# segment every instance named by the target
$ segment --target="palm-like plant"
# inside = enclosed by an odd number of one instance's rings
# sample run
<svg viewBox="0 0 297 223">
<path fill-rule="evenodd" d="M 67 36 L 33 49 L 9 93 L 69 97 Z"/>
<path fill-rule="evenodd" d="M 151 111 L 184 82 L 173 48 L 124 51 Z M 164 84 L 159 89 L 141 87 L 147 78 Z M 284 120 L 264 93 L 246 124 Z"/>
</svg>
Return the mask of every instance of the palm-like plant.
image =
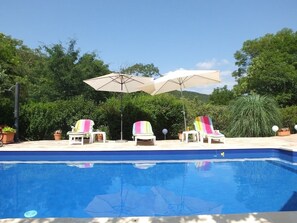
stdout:
<svg viewBox="0 0 297 223">
<path fill-rule="evenodd" d="M 231 104 L 229 108 L 230 114 L 230 118 L 229 135 L 235 137 L 260 137 L 271 136 L 273 135 L 272 126 L 275 125 L 280 125 L 281 121 L 281 117 L 279 109 L 277 104 L 275 100 L 266 96 L 262 96 L 254 94 L 245 96 L 239 98 Z"/>
</svg>

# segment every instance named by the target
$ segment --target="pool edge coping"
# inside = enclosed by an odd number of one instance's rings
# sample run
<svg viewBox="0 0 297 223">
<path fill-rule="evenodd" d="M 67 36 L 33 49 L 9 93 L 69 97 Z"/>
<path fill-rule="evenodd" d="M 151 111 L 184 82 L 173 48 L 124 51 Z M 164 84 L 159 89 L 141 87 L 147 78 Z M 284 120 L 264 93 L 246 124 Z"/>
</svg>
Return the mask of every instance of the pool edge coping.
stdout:
<svg viewBox="0 0 297 223">
<path fill-rule="evenodd" d="M 109 222 L 118 223 L 148 223 L 152 222 L 165 223 L 191 222 L 200 223 L 216 223 L 227 222 L 234 223 L 238 222 L 243 223 L 281 223 L 296 223 L 297 215 L 297 211 L 289 211 L 287 212 L 272 212 L 252 213 L 234 214 L 230 214 L 202 215 L 185 216 L 177 217 L 140 217 L 106 218 L 32 218 L 0 219 L 0 223 L 48 223 L 50 222 L 57 223 L 61 222 L 66 223 L 111 223 Z"/>
</svg>

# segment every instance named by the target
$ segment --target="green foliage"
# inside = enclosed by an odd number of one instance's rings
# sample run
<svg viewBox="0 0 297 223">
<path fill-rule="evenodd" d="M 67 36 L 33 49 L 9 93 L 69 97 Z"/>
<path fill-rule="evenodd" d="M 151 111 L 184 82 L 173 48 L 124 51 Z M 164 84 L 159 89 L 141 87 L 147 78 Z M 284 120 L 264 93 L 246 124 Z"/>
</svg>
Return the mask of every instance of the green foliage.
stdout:
<svg viewBox="0 0 297 223">
<path fill-rule="evenodd" d="M 272 34 L 268 34 L 261 38 L 244 42 L 242 49 L 235 53 L 236 64 L 239 68 L 232 73 L 238 83 L 234 88 L 237 95 L 253 92 L 262 95 L 268 95 L 274 97 L 281 106 L 285 107 L 285 106 L 297 104 L 297 94 L 296 96 L 297 87 L 297 33 L 289 29 L 284 29 L 274 35 Z"/>
<path fill-rule="evenodd" d="M 200 116 L 209 116 L 212 120 L 215 129 L 217 129 L 221 132 L 225 134 L 227 129 L 228 113 L 228 111 L 227 106 L 221 105 L 218 106 L 216 105 L 199 102 L 194 103 L 190 101 L 186 101 L 187 113 L 187 119 L 188 125 L 191 129 L 195 129 L 193 124 L 195 117 Z"/>
<path fill-rule="evenodd" d="M 2 132 L 5 133 L 15 133 L 16 131 L 17 130 L 13 128 L 8 126 L 6 126 L 2 128 Z"/>
<path fill-rule="evenodd" d="M 185 105 L 187 122 L 191 129 L 194 118 L 199 115 L 207 115 L 211 117 L 215 128 L 228 135 L 227 129 L 239 128 L 231 131 L 231 136 L 266 135 L 272 135 L 271 126 L 275 124 L 285 127 L 292 127 L 297 121 L 296 107 L 283 108 L 283 125 L 280 124 L 276 109 L 272 109 L 270 100 L 261 98 L 256 102 L 246 105 L 248 116 L 238 113 L 240 106 L 234 106 L 233 110 L 226 106 L 229 101 L 233 99 L 233 94 L 240 95 L 253 92 L 263 95 L 273 96 L 283 107 L 297 104 L 297 56 L 297 34 L 287 28 L 274 35 L 270 34 L 258 39 L 246 41 L 240 51 L 236 52 L 235 57 L 238 68 L 233 74 L 238 83 L 231 92 L 225 87 L 215 89 L 210 96 L 184 91 L 182 100 L 178 91 L 152 97 L 142 93 L 125 94 L 123 100 L 124 139 L 131 139 L 133 122 L 140 120 L 147 120 L 151 122 L 155 133 L 158 139 L 163 139 L 162 129 L 166 127 L 169 131 L 167 138 L 177 138 L 177 132 L 184 129 L 182 110 L 183 104 Z M 0 96 L 1 100 L 0 109 L 0 124 L 6 124 L 12 126 L 14 122 L 13 112 L 14 98 L 13 87 L 17 81 L 21 86 L 20 96 L 21 108 L 20 133 L 22 138 L 35 139 L 52 139 L 53 132 L 57 129 L 63 129 L 64 139 L 67 133 L 78 119 L 85 118 L 93 119 L 95 123 L 95 128 L 103 128 L 110 133 L 110 139 L 120 139 L 120 99 L 119 94 L 104 92 L 98 92 L 83 82 L 83 80 L 106 74 L 110 72 L 107 65 L 93 53 L 80 55 L 80 51 L 76 48 L 76 42 L 72 40 L 65 46 L 60 43 L 31 50 L 20 41 L 0 33 Z M 159 69 L 152 64 L 146 65 L 139 63 L 122 70 L 122 72 L 140 76 L 159 76 Z M 229 109 L 234 113 L 229 116 Z M 257 125 L 250 128 L 248 124 Z M 206 104 L 209 99 L 212 104 Z M 244 123 L 245 129 L 240 129 Z M 252 119 L 257 116 L 256 122 Z M 244 100 L 249 101 L 247 96 Z"/>
<path fill-rule="evenodd" d="M 124 73 L 136 76 L 151 77 L 155 77 L 160 76 L 159 69 L 152 64 L 146 64 L 146 65 L 139 63 L 136 64 L 127 68 L 121 70 L 122 73 Z"/>
<path fill-rule="evenodd" d="M 141 93 L 136 93 L 132 94 L 125 94 L 123 98 L 123 130 L 124 138 L 129 140 L 132 136 L 132 127 L 134 122 L 141 120 L 146 120 L 151 122 L 154 132 L 158 139 L 163 139 L 164 137 L 162 131 L 164 128 L 168 129 L 167 139 L 176 139 L 178 135 L 177 132 L 184 130 L 184 125 L 182 111 L 183 104 L 185 103 L 187 120 L 187 124 L 193 129 L 193 122 L 195 117 L 199 115 L 209 115 L 213 120 L 214 126 L 224 132 L 226 128 L 227 112 L 227 106 L 218 106 L 206 104 L 195 98 L 190 99 L 186 98 L 182 99 L 171 94 L 162 94 L 153 97 L 149 95 Z M 101 104 L 99 108 L 101 116 L 100 122 L 108 126 L 110 130 L 111 139 L 119 139 L 120 135 L 120 103 L 119 96 L 110 98 L 105 102 Z"/>
<path fill-rule="evenodd" d="M 218 105 L 228 105 L 230 101 L 234 100 L 235 98 L 235 96 L 232 90 L 228 90 L 227 87 L 227 85 L 223 86 L 225 87 L 219 88 L 214 89 L 212 93 L 209 97 L 209 99 L 210 103 Z"/>
<path fill-rule="evenodd" d="M 157 138 L 161 139 L 164 137 L 161 129 L 167 128 L 169 132 L 166 138 L 176 138 L 178 130 L 182 128 L 183 124 L 182 109 L 182 104 L 180 100 L 168 94 L 164 94 L 153 97 L 149 95 L 141 93 L 135 93 L 133 94 L 125 94 L 123 98 L 123 138 L 130 140 L 132 137 L 132 127 L 134 122 L 141 120 L 146 120 L 151 122 L 154 133 Z M 111 139 L 120 139 L 120 102 L 119 97 L 113 97 L 108 99 L 105 103 L 102 103 L 99 108 L 99 112 L 101 115 L 101 122 L 108 126 L 109 126 Z"/>
<path fill-rule="evenodd" d="M 17 81 L 22 84 L 20 96 L 20 102 L 25 102 L 27 99 L 27 89 L 25 86 L 29 81 L 30 67 L 35 63 L 34 56 L 34 52 L 28 48 L 19 40 L 14 39 L 9 36 L 5 36 L 4 34 L 0 33 L 0 99 L 1 97 L 0 110 L 1 113 L 0 118 L 0 124 L 7 124 L 12 125 L 13 121 L 14 90 L 14 87 Z"/>
<path fill-rule="evenodd" d="M 229 135 L 233 137 L 260 137 L 271 136 L 274 134 L 271 128 L 274 125 L 280 125 L 281 119 L 280 111 L 277 104 L 274 99 L 265 96 L 261 96 L 254 94 L 247 96 L 243 96 L 238 99 L 229 105 L 230 119 L 228 130 L 229 130 Z"/>
<path fill-rule="evenodd" d="M 120 138 L 120 94 L 114 94 L 116 95 L 97 105 L 93 102 L 86 100 L 82 97 L 78 97 L 67 101 L 61 100 L 53 102 L 37 103 L 32 102 L 21 107 L 21 134 L 22 138 L 37 140 L 46 139 L 52 139 L 54 130 L 62 129 L 64 139 L 67 138 L 66 133 L 71 130 L 70 126 L 75 124 L 76 121 L 82 118 L 89 118 L 95 121 L 94 129 L 98 129 L 106 131 L 109 139 L 115 140 Z M 123 133 L 124 139 L 132 140 L 132 129 L 133 123 L 139 120 L 146 120 L 151 122 L 154 132 L 158 139 L 163 139 L 164 136 L 162 132 L 164 128 L 168 129 L 167 139 L 176 139 L 179 131 L 184 129 L 183 123 L 182 106 L 185 102 L 185 105 L 187 110 L 188 124 L 193 128 L 192 124 L 194 119 L 197 115 L 209 115 L 213 120 L 215 127 L 224 132 L 226 120 L 226 106 L 216 106 L 203 103 L 197 100 L 181 99 L 170 94 L 163 94 L 153 97 L 143 93 L 135 93 L 131 94 L 124 94 L 123 99 Z"/>
<path fill-rule="evenodd" d="M 162 131 L 165 127 L 168 130 L 167 139 L 176 138 L 180 129 L 183 129 L 183 120 L 182 109 L 183 103 L 180 99 L 173 96 L 169 94 L 162 94 L 153 97 L 149 96 L 145 96 L 141 98 L 137 98 L 136 106 L 140 109 L 145 107 L 144 111 L 149 114 L 152 119 L 151 123 L 154 129 L 155 136 L 159 139 L 163 139 L 164 137 Z M 134 121 L 137 121 L 137 117 L 135 117 Z"/>
<path fill-rule="evenodd" d="M 89 99 L 97 101 L 103 100 L 107 94 L 103 92 L 97 92 L 92 88 L 83 82 L 83 80 L 103 75 L 109 73 L 108 66 L 103 63 L 102 61 L 97 59 L 95 54 L 85 54 L 80 57 L 79 54 L 79 50 L 75 49 L 76 42 L 72 40 L 68 43 L 68 48 L 66 48 L 61 44 L 56 44 L 50 47 L 45 45 L 41 50 L 42 56 L 34 73 L 32 81 L 32 93 L 31 97 L 36 101 L 42 100 L 43 101 L 50 101 L 70 99 L 77 96 L 84 96 Z"/>
<path fill-rule="evenodd" d="M 190 100 L 192 100 L 204 102 L 208 102 L 209 100 L 209 95 L 199 93 L 190 91 L 184 91 L 182 92 L 183 94 L 183 98 Z M 180 98 L 181 96 L 181 95 L 180 91 L 171 91 L 173 92 L 169 92 L 167 93 L 176 96 L 174 97 Z"/>
<path fill-rule="evenodd" d="M 295 131 L 294 127 L 297 123 L 297 106 L 293 106 L 284 108 L 281 109 L 282 119 L 282 125 L 278 127 L 286 127 L 290 128 L 291 132 L 296 132 L 296 129 Z"/>
<path fill-rule="evenodd" d="M 17 65 L 18 67 L 20 63 L 20 58 L 18 54 L 18 51 L 24 48 L 22 41 L 21 41 L 14 39 L 1 33 L 0 34 L 0 92 L 2 92 L 2 94 L 5 89 L 9 89 L 14 83 L 13 78 L 14 78 L 18 75 L 21 75 L 16 72 Z"/>
<path fill-rule="evenodd" d="M 61 128 L 64 137 L 66 137 L 66 133 L 71 130 L 71 126 L 74 126 L 77 120 L 87 118 L 94 120 L 94 121 L 99 120 L 100 115 L 97 111 L 94 102 L 85 100 L 81 96 L 67 101 L 63 100 L 53 102 L 39 103 L 41 102 L 36 103 L 32 102 L 25 105 L 21 107 L 21 135 L 29 139 L 37 140 L 46 139 L 52 139 L 54 131 Z"/>
<path fill-rule="evenodd" d="M 56 44 L 52 46 L 44 46 L 36 50 L 32 50 L 23 45 L 22 41 L 13 39 L 0 33 L 0 96 L 1 100 L 0 109 L 1 114 L 0 119 L 0 124 L 7 124 L 12 125 L 14 121 L 13 109 L 14 103 L 14 86 L 16 82 L 20 82 L 20 104 L 26 107 L 27 102 L 43 102 L 70 99 L 80 96 L 98 102 L 105 100 L 109 93 L 101 92 L 96 91 L 83 82 L 83 80 L 97 76 L 103 75 L 109 72 L 108 67 L 101 60 L 97 59 L 94 53 L 79 56 L 79 50 L 75 49 L 75 41 L 70 41 L 68 47 L 65 47 L 61 44 Z M 49 138 L 51 129 L 46 125 L 38 136 L 36 128 L 31 125 L 27 126 L 28 122 L 20 122 L 20 126 L 23 131 L 23 137 L 36 138 Z M 44 105 L 44 113 L 46 113 L 47 105 Z M 35 133 L 29 131 L 32 127 Z M 39 124 L 43 125 L 42 119 Z M 50 107 L 55 105 L 48 105 Z M 33 123 L 37 121 L 33 120 Z"/>
<path fill-rule="evenodd" d="M 8 125 L 12 126 L 14 122 L 14 110 L 13 105 L 14 107 L 13 99 L 5 97 L 3 97 L 1 98 L 0 109 L 0 125 Z"/>
</svg>

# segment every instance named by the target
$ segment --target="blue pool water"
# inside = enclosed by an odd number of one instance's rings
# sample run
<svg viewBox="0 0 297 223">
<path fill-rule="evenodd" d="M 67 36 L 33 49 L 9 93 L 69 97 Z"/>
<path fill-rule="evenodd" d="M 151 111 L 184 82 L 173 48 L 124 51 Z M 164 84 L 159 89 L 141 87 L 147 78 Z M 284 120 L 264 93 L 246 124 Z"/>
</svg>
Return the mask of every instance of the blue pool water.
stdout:
<svg viewBox="0 0 297 223">
<path fill-rule="evenodd" d="M 297 210 L 297 166 L 277 160 L 253 161 L 224 161 L 201 160 L 197 161 L 175 162 L 118 163 L 94 163 L 90 162 L 78 163 L 4 163 L 0 164 L 0 218 L 22 218 L 26 215 L 32 215 L 39 218 L 50 217 L 111 217 L 134 216 L 175 216 L 205 214 L 222 214 L 254 212 L 288 211 Z"/>
</svg>

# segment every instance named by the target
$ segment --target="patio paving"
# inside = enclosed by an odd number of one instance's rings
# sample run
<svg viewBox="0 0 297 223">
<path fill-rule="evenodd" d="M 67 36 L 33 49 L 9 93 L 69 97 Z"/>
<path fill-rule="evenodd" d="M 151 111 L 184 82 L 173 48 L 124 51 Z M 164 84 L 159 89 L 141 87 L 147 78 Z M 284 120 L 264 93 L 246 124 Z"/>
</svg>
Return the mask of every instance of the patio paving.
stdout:
<svg viewBox="0 0 297 223">
<path fill-rule="evenodd" d="M 90 151 L 125 150 L 168 150 L 191 149 L 197 150 L 202 149 L 217 149 L 252 148 L 281 148 L 290 150 L 297 151 L 297 134 L 292 134 L 288 136 L 259 137 L 255 138 L 226 138 L 225 144 L 215 142 L 211 144 L 206 143 L 190 142 L 189 143 L 181 142 L 178 140 L 157 140 L 156 145 L 152 145 L 143 143 L 136 146 L 134 141 L 121 142 L 113 141 L 108 141 L 105 143 L 99 142 L 95 142 L 90 144 L 86 143 L 83 145 L 69 145 L 67 140 L 57 140 L 59 141 L 52 140 L 30 141 L 21 142 L 19 143 L 7 144 L 0 148 L 2 150 L 12 150 L 19 151 L 24 150 L 65 151 L 87 151 L 92 150 Z"/>
</svg>

